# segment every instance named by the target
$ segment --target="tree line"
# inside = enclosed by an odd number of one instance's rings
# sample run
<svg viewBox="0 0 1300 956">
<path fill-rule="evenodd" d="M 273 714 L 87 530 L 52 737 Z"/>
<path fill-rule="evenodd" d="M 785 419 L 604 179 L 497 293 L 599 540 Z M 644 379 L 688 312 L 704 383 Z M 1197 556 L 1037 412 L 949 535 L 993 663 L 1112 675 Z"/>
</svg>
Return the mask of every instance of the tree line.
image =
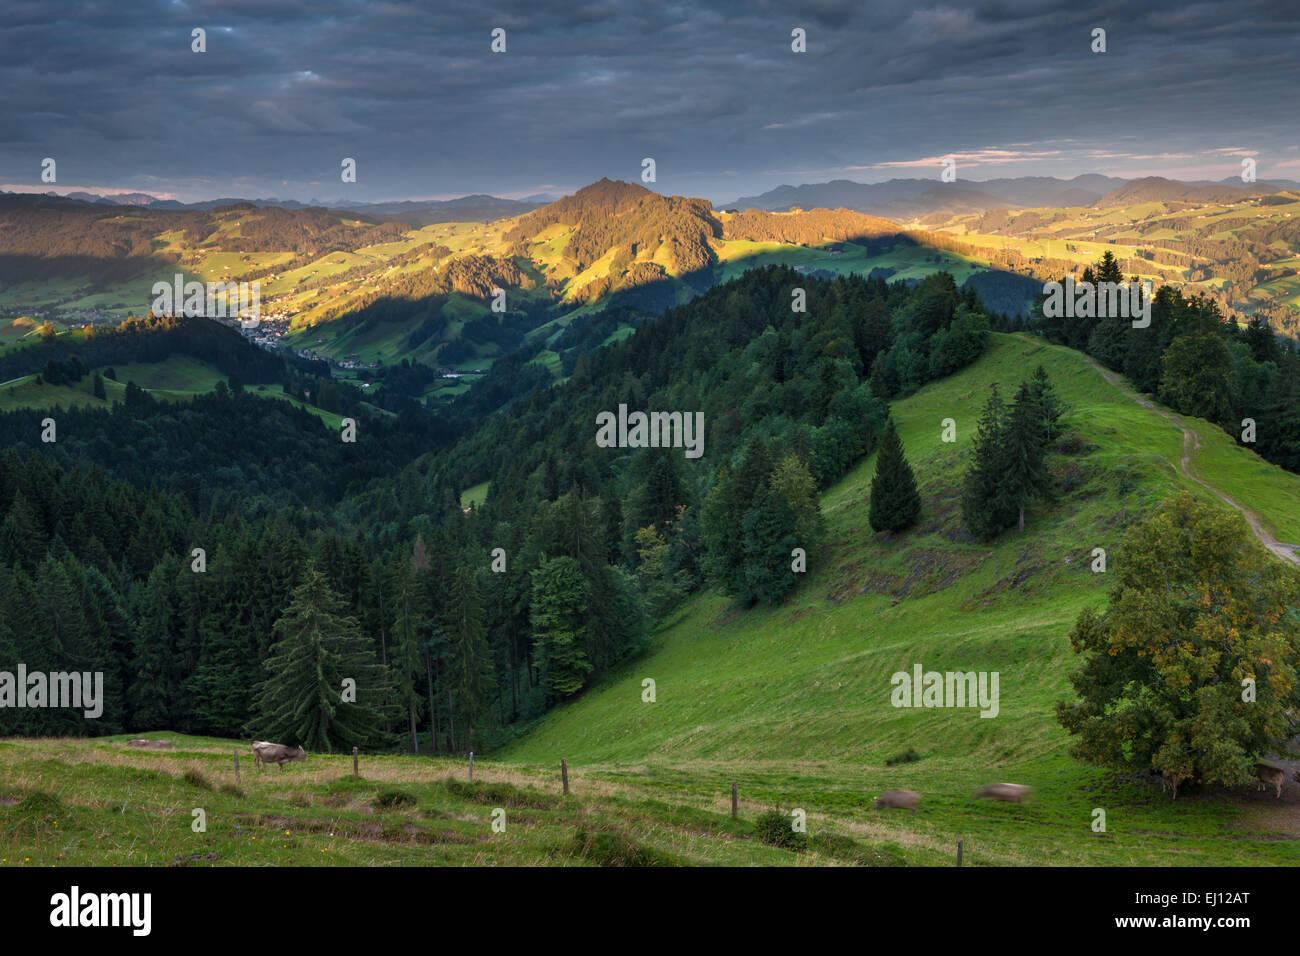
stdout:
<svg viewBox="0 0 1300 956">
<path fill-rule="evenodd" d="M 58 443 L 40 444 L 38 411 L 0 414 L 0 438 L 14 447 L 0 459 L 0 599 L 12 658 L 50 670 L 105 668 L 113 696 L 105 718 L 88 724 L 63 711 L 25 713 L 22 733 L 175 730 L 227 736 L 283 736 L 317 749 L 359 746 L 451 751 L 500 742 L 644 647 L 650 627 L 689 592 L 716 585 L 742 605 L 780 602 L 818 560 L 823 526 L 817 492 L 877 445 L 892 398 L 977 357 L 983 345 L 984 313 L 977 298 L 942 275 L 913 287 L 860 278 L 818 280 L 776 267 L 751 272 L 657 318 L 641 320 L 628 338 L 577 356 L 566 383 L 543 382 L 496 413 L 364 420 L 358 445 L 348 445 L 310 413 L 235 384 L 189 402 L 163 406 L 142 393 L 128 407 L 60 412 Z M 597 448 L 595 414 L 622 404 L 635 409 L 705 411 L 705 457 L 687 460 L 680 448 Z M 524 367 L 501 363 L 485 384 L 518 397 Z M 460 492 L 487 481 L 486 502 L 462 506 Z M 791 308 L 796 288 L 806 295 L 806 311 Z"/>
<path fill-rule="evenodd" d="M 1212 421 L 1271 461 L 1291 471 L 1300 471 L 1300 361 L 1292 341 L 1281 342 L 1260 317 L 1253 317 L 1243 328 L 1232 316 L 1223 314 L 1215 300 L 1199 295 L 1188 297 L 1169 285 L 1154 289 L 1148 327 L 1134 328 L 1130 317 L 1043 317 L 1040 297 L 1030 326 L 1050 340 L 1088 353 L 1109 369 L 1124 374 L 1138 391 L 1151 393 L 1174 411 Z M 1107 251 L 1099 262 L 1083 271 L 1082 282 L 1123 282 L 1123 276 L 1113 256 Z M 1244 419 L 1254 420 L 1253 437 Z"/>
</svg>

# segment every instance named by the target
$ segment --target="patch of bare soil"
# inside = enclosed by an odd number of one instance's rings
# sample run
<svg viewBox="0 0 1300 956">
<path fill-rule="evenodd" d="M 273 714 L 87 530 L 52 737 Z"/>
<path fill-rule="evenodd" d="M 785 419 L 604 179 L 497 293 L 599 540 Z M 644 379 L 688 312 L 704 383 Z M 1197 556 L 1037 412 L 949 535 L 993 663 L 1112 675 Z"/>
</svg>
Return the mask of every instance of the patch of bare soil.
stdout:
<svg viewBox="0 0 1300 956">
<path fill-rule="evenodd" d="M 453 831 L 432 829 L 407 821 L 399 823 L 385 823 L 377 821 L 328 820 L 308 818 L 295 819 L 257 814 L 238 817 L 253 825 L 268 825 L 277 829 L 286 829 L 294 832 L 325 833 L 341 838 L 366 842 L 393 844 L 416 843 L 428 845 L 439 844 L 451 844 L 466 845 L 481 842 L 478 838 Z"/>
</svg>

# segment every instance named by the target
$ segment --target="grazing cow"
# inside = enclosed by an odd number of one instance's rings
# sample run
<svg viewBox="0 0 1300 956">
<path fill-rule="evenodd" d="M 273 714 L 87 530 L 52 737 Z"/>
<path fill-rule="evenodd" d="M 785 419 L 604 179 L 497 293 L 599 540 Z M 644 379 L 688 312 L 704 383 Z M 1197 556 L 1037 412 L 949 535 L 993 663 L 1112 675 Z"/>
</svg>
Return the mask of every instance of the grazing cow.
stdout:
<svg viewBox="0 0 1300 956">
<path fill-rule="evenodd" d="M 983 786 L 976 791 L 975 797 L 988 798 L 1001 801 L 1021 803 L 1032 790 L 1028 786 L 1010 783 L 1002 783 Z"/>
<path fill-rule="evenodd" d="M 260 771 L 263 763 L 278 763 L 282 773 L 285 763 L 296 760 L 307 760 L 307 755 L 302 748 L 291 748 L 284 745 L 263 741 L 254 741 L 252 745 L 259 771 Z"/>
<path fill-rule="evenodd" d="M 915 810 L 920 798 L 919 793 L 909 790 L 886 790 L 870 804 L 872 809 L 893 808 L 899 808 Z"/>
<path fill-rule="evenodd" d="M 1285 780 L 1284 771 L 1269 764 L 1257 763 L 1254 769 L 1257 782 L 1257 790 L 1265 790 L 1271 786 L 1276 788 L 1276 796 L 1280 799 Z"/>
</svg>

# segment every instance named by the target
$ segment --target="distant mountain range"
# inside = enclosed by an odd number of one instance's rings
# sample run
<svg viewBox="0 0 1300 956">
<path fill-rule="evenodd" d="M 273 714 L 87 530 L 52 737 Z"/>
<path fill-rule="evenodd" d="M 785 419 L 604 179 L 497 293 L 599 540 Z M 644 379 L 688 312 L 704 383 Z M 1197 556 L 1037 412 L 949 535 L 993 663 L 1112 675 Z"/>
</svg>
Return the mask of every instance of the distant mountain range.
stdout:
<svg viewBox="0 0 1300 956">
<path fill-rule="evenodd" d="M 1226 202 L 1242 196 L 1300 189 L 1298 182 L 1279 178 L 1248 185 L 1235 176 L 1218 181 L 1180 181 L 1156 176 L 1131 179 L 1086 173 L 1071 179 L 1035 176 L 943 183 L 933 178 L 894 179 L 879 183 L 864 183 L 843 179 L 797 186 L 783 185 L 761 194 L 714 205 L 714 209 L 755 210 L 783 212 L 793 209 L 846 209 L 874 216 L 933 225 L 959 215 L 977 214 L 993 210 L 1050 207 L 1111 207 L 1151 201 Z M 58 198 L 84 203 L 178 210 L 210 210 L 239 203 L 286 209 L 323 208 L 352 211 L 371 217 L 404 221 L 419 226 L 443 222 L 486 222 L 518 216 L 557 201 L 559 197 L 541 192 L 516 201 L 480 193 L 449 200 L 410 200 L 379 202 L 261 199 L 228 197 L 189 203 L 160 199 L 145 193 L 103 195 L 86 192 L 30 194 L 0 191 L 0 195 Z"/>
<path fill-rule="evenodd" d="M 1105 207 L 1147 201 L 1229 201 L 1238 196 L 1262 194 L 1300 188 L 1295 181 L 1277 180 L 1246 185 L 1237 176 L 1217 182 L 1181 182 L 1160 177 L 1146 177 L 1133 180 L 1087 173 L 1067 180 L 1053 177 L 1025 177 L 943 183 L 935 179 L 896 179 L 874 184 L 843 180 L 797 186 L 783 185 L 757 196 L 743 197 L 715 208 L 752 209 L 780 212 L 792 209 L 841 208 L 897 220 L 922 220 L 989 211 L 994 209 L 1077 206 Z"/>
<path fill-rule="evenodd" d="M 374 217 L 398 219 L 419 226 L 442 222 L 485 222 L 522 215 L 555 199 L 543 193 L 523 200 L 514 200 L 479 194 L 442 201 L 428 200 L 369 203 L 340 200 L 329 202 L 313 200 L 307 203 L 273 198 L 248 199 L 229 197 L 189 203 L 162 199 L 143 193 L 104 195 L 85 192 L 73 192 L 65 195 L 54 193 L 10 193 L 0 190 L 0 195 L 49 199 L 61 199 L 98 205 L 142 207 L 163 210 L 195 210 L 204 211 L 242 203 L 250 203 L 255 206 L 288 209 L 326 208 L 340 210 L 352 210 Z"/>
<path fill-rule="evenodd" d="M 1161 177 L 1121 178 L 1091 174 L 1068 179 L 1028 177 L 950 183 L 910 178 L 869 185 L 846 180 L 777 189 L 718 210 L 706 199 L 661 194 L 636 183 L 601 180 L 547 204 L 478 194 L 454 199 L 320 205 L 295 201 L 218 199 L 188 204 L 141 195 L 11 193 L 0 196 L 0 315 L 51 315 L 71 321 L 141 310 L 153 277 L 183 271 L 213 281 L 264 281 L 263 303 L 324 354 L 390 361 L 395 354 L 445 365 L 493 360 L 529 341 L 564 335 L 569 313 L 618 305 L 656 314 L 750 268 L 782 264 L 813 275 L 881 274 L 893 281 L 917 281 L 941 269 L 972 285 L 995 311 L 1021 315 L 1036 285 L 1079 271 L 1110 250 L 1124 272 L 1193 290 L 1242 315 L 1262 315 L 1278 330 L 1300 334 L 1300 311 L 1293 304 L 1300 239 L 1300 186 L 1293 182 L 1179 182 Z M 488 303 L 494 288 L 510 290 L 510 324 L 496 321 Z M 1230 203 L 1237 211 L 1219 222 Z"/>
</svg>

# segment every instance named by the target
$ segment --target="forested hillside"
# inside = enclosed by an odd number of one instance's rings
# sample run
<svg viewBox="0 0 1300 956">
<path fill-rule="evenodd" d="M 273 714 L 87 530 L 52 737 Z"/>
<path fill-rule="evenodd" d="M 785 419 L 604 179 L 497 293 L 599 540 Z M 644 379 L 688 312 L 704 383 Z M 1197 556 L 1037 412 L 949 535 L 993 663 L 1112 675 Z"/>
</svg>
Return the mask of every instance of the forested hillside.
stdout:
<svg viewBox="0 0 1300 956">
<path fill-rule="evenodd" d="M 162 406 L 142 394 L 112 411 L 60 411 L 57 443 L 40 442 L 40 412 L 16 412 L 0 418 L 11 451 L 0 462 L 1 619 L 14 657 L 58 669 L 106 669 L 113 723 L 32 710 L 26 732 L 104 732 L 162 727 L 211 734 L 272 733 L 253 700 L 264 677 L 280 700 L 307 692 L 294 674 L 261 672 L 259 664 L 293 646 L 292 621 L 315 615 L 379 677 L 361 686 L 356 727 L 374 723 L 366 745 L 456 749 L 498 740 L 643 647 L 649 627 L 687 593 L 716 584 L 741 605 L 778 603 L 798 582 L 790 551 L 802 547 L 814 567 L 822 528 L 817 493 L 873 448 L 887 417 L 887 401 L 968 364 L 983 350 L 988 320 L 977 298 L 940 273 L 916 288 L 864 279 L 816 280 L 781 267 L 755 271 L 640 326 L 631 338 L 579 356 L 567 383 L 536 390 L 503 413 L 450 426 L 411 410 L 395 421 L 365 417 L 350 444 L 309 415 L 235 385 L 184 405 Z M 704 416 L 703 457 L 687 458 L 682 448 L 597 447 L 596 415 L 619 407 Z M 487 504 L 463 511 L 458 492 L 489 482 Z M 355 738 L 342 729 L 310 741 L 318 749 L 347 746 Z M 273 727 L 286 738 L 303 728 Z"/>
</svg>

